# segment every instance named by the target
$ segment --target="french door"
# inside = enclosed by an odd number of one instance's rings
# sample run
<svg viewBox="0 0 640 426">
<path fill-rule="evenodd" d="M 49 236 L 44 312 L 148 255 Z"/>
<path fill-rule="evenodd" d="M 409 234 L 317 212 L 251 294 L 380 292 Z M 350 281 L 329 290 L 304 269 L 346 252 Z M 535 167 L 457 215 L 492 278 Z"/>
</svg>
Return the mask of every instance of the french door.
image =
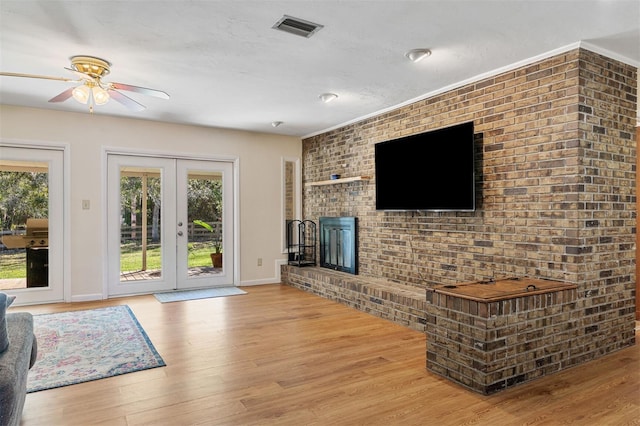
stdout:
<svg viewBox="0 0 640 426">
<path fill-rule="evenodd" d="M 0 146 L 0 243 L 0 291 L 16 295 L 16 304 L 32 304 L 62 301 L 64 297 L 64 263 L 63 259 L 64 243 L 64 151 L 60 149 L 50 149 L 39 147 L 22 147 Z"/>
<path fill-rule="evenodd" d="M 229 285 L 234 284 L 233 211 L 233 164 L 229 162 L 207 161 L 109 154 L 107 175 L 108 247 L 108 291 L 110 296 Z"/>
</svg>

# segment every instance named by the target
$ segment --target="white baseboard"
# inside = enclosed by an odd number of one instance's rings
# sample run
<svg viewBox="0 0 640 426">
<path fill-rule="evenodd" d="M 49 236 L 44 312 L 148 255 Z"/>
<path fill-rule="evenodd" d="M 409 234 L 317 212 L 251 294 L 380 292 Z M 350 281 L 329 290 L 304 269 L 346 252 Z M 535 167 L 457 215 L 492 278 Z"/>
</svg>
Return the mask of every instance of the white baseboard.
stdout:
<svg viewBox="0 0 640 426">
<path fill-rule="evenodd" d="M 274 276 L 271 278 L 267 278 L 252 280 L 240 281 L 239 286 L 251 286 L 273 284 L 277 284 L 281 283 L 281 266 L 287 263 L 287 259 L 276 259 L 274 267 Z M 75 295 L 71 297 L 71 302 L 83 302 L 100 300 L 104 300 L 103 294 L 97 293 L 98 294 L 93 294 Z"/>
<path fill-rule="evenodd" d="M 83 302 L 92 301 L 103 300 L 103 296 L 101 292 L 97 294 L 93 294 L 75 295 L 71 297 L 71 301 L 72 303 L 77 302 Z"/>
<path fill-rule="evenodd" d="M 239 286 L 249 286 L 260 285 L 273 284 L 277 284 L 281 283 L 281 266 L 287 263 L 287 259 L 277 259 L 275 262 L 275 266 L 274 277 L 270 278 L 254 280 L 240 281 Z"/>
<path fill-rule="evenodd" d="M 258 280 L 241 281 L 238 286 L 240 287 L 251 286 L 265 285 L 272 284 L 280 284 L 280 281 L 276 281 L 273 279 L 261 279 L 259 280 Z"/>
</svg>

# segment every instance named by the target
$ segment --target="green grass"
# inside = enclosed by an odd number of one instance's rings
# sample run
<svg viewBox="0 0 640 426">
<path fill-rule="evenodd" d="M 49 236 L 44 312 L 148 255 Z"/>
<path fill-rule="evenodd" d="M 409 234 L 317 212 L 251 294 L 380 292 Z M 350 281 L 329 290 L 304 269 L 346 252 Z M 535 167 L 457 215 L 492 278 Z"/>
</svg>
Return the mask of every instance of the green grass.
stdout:
<svg viewBox="0 0 640 426">
<path fill-rule="evenodd" d="M 26 250 L 20 250 L 18 251 L 9 251 L 0 253 L 0 279 L 26 278 Z M 212 266 L 210 255 L 214 251 L 212 243 L 191 243 L 189 247 L 188 268 L 195 267 Z M 138 271 L 142 270 L 142 253 L 141 246 L 132 244 L 121 246 L 121 272 Z M 161 269 L 161 252 L 159 244 L 148 245 L 147 252 L 147 270 L 157 270 Z"/>
<path fill-rule="evenodd" d="M 212 262 L 211 260 L 210 253 L 214 252 L 213 244 L 192 243 L 189 248 L 188 265 L 189 268 L 193 267 L 212 266 Z"/>
<path fill-rule="evenodd" d="M 120 272 L 140 271 L 142 268 L 142 251 L 141 246 L 131 244 L 121 245 Z M 214 251 L 212 243 L 189 243 L 188 267 L 193 267 L 212 266 L 210 255 Z M 155 244 L 147 246 L 147 270 L 158 270 L 162 268 L 161 249 L 159 245 Z"/>
<path fill-rule="evenodd" d="M 120 268 L 121 272 L 138 271 L 142 270 L 142 247 L 133 244 L 121 245 Z M 156 270 L 161 269 L 161 249 L 159 245 L 147 245 L 147 261 L 146 270 Z"/>
<path fill-rule="evenodd" d="M 2 252 L 0 255 L 0 279 L 26 278 L 26 250 L 12 251 Z"/>
</svg>

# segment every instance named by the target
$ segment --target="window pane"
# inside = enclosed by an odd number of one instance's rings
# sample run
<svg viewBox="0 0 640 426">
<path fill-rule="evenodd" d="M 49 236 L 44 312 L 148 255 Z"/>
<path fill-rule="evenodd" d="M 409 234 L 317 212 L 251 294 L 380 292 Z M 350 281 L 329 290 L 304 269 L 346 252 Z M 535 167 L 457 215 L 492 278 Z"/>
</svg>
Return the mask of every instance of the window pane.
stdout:
<svg viewBox="0 0 640 426">
<path fill-rule="evenodd" d="M 158 279 L 162 277 L 161 224 L 161 169 L 130 167 L 120 167 L 120 242 L 120 280 L 125 281 Z"/>
<path fill-rule="evenodd" d="M 48 166 L 47 162 L 12 161 L 2 160 L 0 164 L 0 290 L 40 287 L 48 287 L 48 244 L 49 180 Z"/>
<path fill-rule="evenodd" d="M 188 171 L 187 201 L 188 229 L 188 276 L 219 273 L 222 271 L 222 238 L 223 234 L 222 221 L 223 206 L 222 201 L 222 176 L 221 172 L 199 171 Z"/>
</svg>

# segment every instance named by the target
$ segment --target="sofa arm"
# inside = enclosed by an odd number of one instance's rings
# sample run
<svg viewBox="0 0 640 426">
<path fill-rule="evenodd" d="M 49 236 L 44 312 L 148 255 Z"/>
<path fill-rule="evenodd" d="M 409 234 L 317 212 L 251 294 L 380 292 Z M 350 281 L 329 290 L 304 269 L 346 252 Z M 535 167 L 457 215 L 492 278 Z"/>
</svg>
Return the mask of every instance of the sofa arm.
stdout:
<svg viewBox="0 0 640 426">
<path fill-rule="evenodd" d="M 19 425 L 26 396 L 27 374 L 29 370 L 33 354 L 34 335 L 33 330 L 33 318 L 30 313 L 19 312 L 6 314 L 9 343 L 8 349 L 0 355 L 0 425 Z"/>
<path fill-rule="evenodd" d="M 31 369 L 35 363 L 37 359 L 38 351 L 37 339 L 34 333 L 33 338 L 31 352 L 30 356 L 29 369 Z"/>
</svg>

